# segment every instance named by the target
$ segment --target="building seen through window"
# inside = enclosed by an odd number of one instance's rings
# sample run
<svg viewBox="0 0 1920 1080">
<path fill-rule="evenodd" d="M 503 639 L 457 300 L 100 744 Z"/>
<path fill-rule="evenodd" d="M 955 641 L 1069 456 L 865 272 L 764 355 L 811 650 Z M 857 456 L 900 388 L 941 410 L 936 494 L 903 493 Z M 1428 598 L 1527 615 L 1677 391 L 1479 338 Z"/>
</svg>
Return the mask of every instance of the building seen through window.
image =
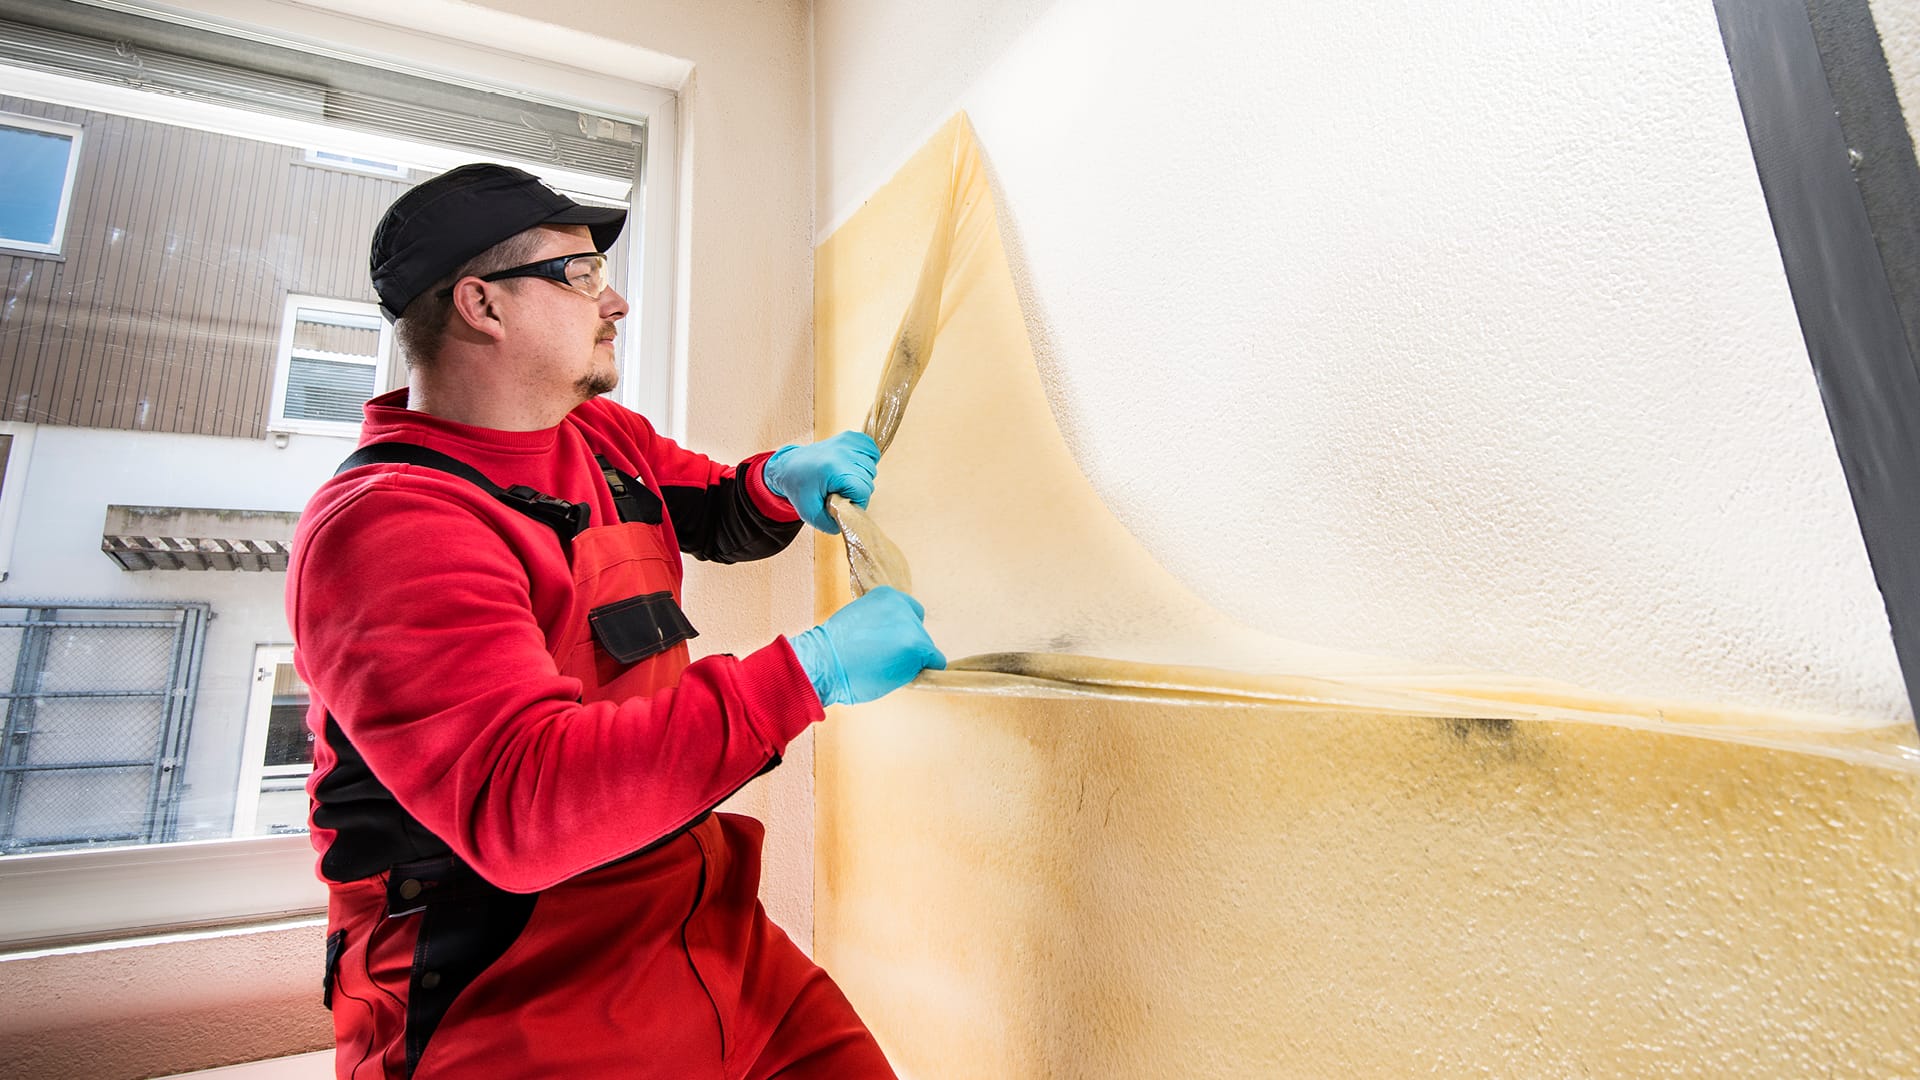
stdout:
<svg viewBox="0 0 1920 1080">
<path fill-rule="evenodd" d="M 304 831 L 312 748 L 283 605 L 289 539 L 307 497 L 355 447 L 364 400 L 404 384 L 406 375 L 368 279 L 367 246 L 379 214 L 408 187 L 461 161 L 504 160 L 532 169 L 575 198 L 625 206 L 639 175 L 637 142 L 585 139 L 586 114 L 516 98 L 247 42 L 243 51 L 207 31 L 66 3 L 0 8 L 0 500 L 0 856 Z M 626 289 L 631 229 L 609 260 L 616 288 Z M 359 125 L 317 132 L 318 101 Z M 219 66 L 241 54 L 272 72 Z M 415 125 L 414 143 L 381 126 Z"/>
</svg>

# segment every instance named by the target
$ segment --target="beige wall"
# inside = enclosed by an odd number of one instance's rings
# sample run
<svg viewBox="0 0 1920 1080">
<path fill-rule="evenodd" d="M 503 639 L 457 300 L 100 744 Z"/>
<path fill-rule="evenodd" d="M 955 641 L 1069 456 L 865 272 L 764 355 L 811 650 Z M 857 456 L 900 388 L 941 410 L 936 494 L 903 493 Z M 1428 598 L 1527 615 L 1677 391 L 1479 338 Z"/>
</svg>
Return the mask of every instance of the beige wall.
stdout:
<svg viewBox="0 0 1920 1080">
<path fill-rule="evenodd" d="M 1914 130 L 1920 113 L 1920 5 L 1910 0 L 1873 0 L 1870 8 L 1903 109 L 1907 115 L 1909 131 Z"/>
<path fill-rule="evenodd" d="M 924 692 L 834 718 L 821 749 L 819 952 L 906 1078 L 1584 1077 L 1892 1077 L 1920 1072 L 1910 1033 L 1920 1020 L 1916 862 L 1920 856 L 1920 787 L 1913 776 L 1707 741 L 1580 725 L 1482 724 L 1350 712 L 1010 699 Z"/>
<path fill-rule="evenodd" d="M 36 1080 L 104 1080 L 150 1076 L 331 1047 L 331 1016 L 320 1007 L 318 989 L 325 934 L 322 924 L 300 924 L 258 928 L 227 936 L 185 935 L 169 940 L 141 940 L 117 946 L 49 951 L 0 959 L 0 1074 Z"/>
</svg>

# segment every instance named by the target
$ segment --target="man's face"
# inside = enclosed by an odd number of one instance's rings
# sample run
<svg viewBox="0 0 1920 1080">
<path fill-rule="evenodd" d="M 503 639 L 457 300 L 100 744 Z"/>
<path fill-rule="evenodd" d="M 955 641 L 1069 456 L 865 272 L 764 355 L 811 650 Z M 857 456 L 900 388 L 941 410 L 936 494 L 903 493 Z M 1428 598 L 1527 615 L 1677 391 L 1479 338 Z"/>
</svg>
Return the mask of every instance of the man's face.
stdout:
<svg viewBox="0 0 1920 1080">
<path fill-rule="evenodd" d="M 626 301 L 610 286 L 596 300 L 556 280 L 533 277 L 504 279 L 495 286 L 507 286 L 505 302 L 509 339 L 525 364 L 524 376 L 533 388 L 548 392 L 565 385 L 582 401 L 612 391 L 619 381 L 614 346 L 617 321 L 627 315 Z M 541 238 L 527 262 L 595 251 L 588 227 L 546 225 L 534 230 Z"/>
</svg>

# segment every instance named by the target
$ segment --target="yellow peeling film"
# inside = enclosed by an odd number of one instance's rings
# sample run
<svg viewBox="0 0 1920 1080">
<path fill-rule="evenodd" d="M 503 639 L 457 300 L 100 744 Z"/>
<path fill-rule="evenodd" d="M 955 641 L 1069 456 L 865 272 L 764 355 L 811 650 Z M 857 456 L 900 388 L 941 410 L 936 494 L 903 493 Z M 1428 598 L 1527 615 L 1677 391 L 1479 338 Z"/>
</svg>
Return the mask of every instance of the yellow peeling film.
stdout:
<svg viewBox="0 0 1920 1080">
<path fill-rule="evenodd" d="M 859 427 L 914 327 L 936 330 L 908 349 L 920 384 L 893 399 L 896 428 L 865 523 L 913 558 L 914 590 L 953 666 L 873 705 L 839 710 L 818 736 L 816 947 L 906 1077 L 1920 1075 L 1920 755 L 1910 727 L 1610 696 L 1535 679 L 1430 668 L 1260 636 L 1203 605 L 1144 553 L 1101 503 L 1065 449 L 1040 385 L 972 132 L 958 116 L 816 252 L 817 431 Z M 816 565 L 823 612 L 851 598 L 838 539 L 822 538 Z"/>
<path fill-rule="evenodd" d="M 911 594 L 913 590 L 910 569 L 904 555 L 861 508 L 840 496 L 829 496 L 828 510 L 840 528 L 853 595 L 862 595 L 876 587 L 886 585 Z"/>
</svg>

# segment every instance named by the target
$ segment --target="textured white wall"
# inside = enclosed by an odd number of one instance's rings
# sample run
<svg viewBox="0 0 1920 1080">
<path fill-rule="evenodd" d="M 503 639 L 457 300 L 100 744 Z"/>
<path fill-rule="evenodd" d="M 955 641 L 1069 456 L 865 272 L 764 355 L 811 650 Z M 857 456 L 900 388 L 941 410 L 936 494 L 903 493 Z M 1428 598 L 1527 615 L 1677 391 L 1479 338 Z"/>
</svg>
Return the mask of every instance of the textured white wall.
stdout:
<svg viewBox="0 0 1920 1080">
<path fill-rule="evenodd" d="M 1912 0 L 1872 0 L 1869 7 L 1873 16 L 1910 131 L 1914 130 L 1916 117 L 1920 117 L 1920 4 Z"/>
<path fill-rule="evenodd" d="M 1421 8 L 1375 0 L 1339 5 L 1198 0 L 1175 17 L 1142 0 L 974 1 L 927 8 L 894 0 L 818 0 L 815 6 L 816 218 L 824 237 L 954 108 L 968 109 L 989 159 L 1022 298 L 1055 411 L 1079 461 L 1115 512 L 1161 561 L 1208 600 L 1261 629 L 1321 644 L 1570 680 L 1602 689 L 1899 718 L 1907 712 L 1890 638 L 1794 316 L 1709 0 L 1550 5 L 1494 0 Z"/>
</svg>

